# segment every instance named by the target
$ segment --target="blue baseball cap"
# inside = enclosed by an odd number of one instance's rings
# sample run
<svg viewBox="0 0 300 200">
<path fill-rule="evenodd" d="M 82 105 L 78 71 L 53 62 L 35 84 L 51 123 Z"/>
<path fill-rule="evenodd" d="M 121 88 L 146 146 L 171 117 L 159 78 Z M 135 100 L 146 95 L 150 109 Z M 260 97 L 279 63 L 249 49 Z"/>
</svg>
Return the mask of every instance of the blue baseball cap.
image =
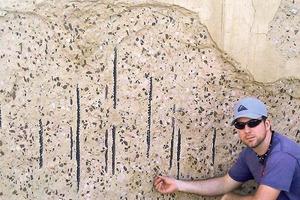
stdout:
<svg viewBox="0 0 300 200">
<path fill-rule="evenodd" d="M 252 97 L 247 97 L 239 100 L 234 107 L 234 119 L 231 124 L 232 125 L 235 123 L 236 119 L 240 118 L 241 117 L 245 117 L 253 119 L 257 119 L 263 116 L 268 117 L 268 112 L 266 106 L 263 102 L 256 98 Z"/>
</svg>

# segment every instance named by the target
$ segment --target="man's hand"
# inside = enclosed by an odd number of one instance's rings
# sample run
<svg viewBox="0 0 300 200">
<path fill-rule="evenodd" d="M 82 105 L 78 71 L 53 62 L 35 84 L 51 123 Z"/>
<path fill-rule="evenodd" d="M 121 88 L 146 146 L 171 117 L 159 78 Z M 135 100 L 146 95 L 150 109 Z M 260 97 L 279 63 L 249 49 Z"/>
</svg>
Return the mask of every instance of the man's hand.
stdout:
<svg viewBox="0 0 300 200">
<path fill-rule="evenodd" d="M 154 179 L 154 186 L 158 192 L 162 193 L 163 194 L 167 194 L 172 193 L 178 191 L 178 187 L 176 181 L 178 180 L 171 178 L 159 176 L 156 176 Z"/>
</svg>

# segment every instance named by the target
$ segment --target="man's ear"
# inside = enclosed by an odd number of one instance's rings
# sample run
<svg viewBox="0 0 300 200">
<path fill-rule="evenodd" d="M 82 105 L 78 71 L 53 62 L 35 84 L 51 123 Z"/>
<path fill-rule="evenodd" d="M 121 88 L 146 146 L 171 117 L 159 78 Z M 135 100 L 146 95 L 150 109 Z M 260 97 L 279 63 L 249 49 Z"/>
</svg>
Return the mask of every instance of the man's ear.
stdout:
<svg viewBox="0 0 300 200">
<path fill-rule="evenodd" d="M 268 119 L 266 119 L 265 124 L 267 130 L 271 130 L 271 121 Z"/>
</svg>

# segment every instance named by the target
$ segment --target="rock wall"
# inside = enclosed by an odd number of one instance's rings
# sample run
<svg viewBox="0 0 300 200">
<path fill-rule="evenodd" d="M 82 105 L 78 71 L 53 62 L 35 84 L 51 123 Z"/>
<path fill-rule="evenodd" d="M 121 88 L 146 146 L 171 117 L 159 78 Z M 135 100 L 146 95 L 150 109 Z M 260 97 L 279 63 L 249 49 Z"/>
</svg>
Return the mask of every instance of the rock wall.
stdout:
<svg viewBox="0 0 300 200">
<path fill-rule="evenodd" d="M 300 142 L 299 115 L 300 102 L 299 79 L 283 79 L 273 83 L 260 83 L 254 80 L 252 75 L 240 66 L 214 43 L 207 29 L 200 21 L 198 15 L 183 8 L 161 4 L 143 4 L 137 5 L 90 2 L 56 2 L 36 4 L 33 9 L 3 12 L 0 24 L 0 156 L 0 198 L 9 199 L 216 199 L 212 197 L 201 197 L 180 193 L 169 195 L 160 195 L 152 188 L 152 180 L 155 174 L 161 174 L 183 179 L 192 179 L 204 178 L 225 174 L 237 156 L 242 147 L 234 128 L 229 125 L 232 119 L 233 105 L 240 98 L 246 96 L 257 96 L 268 105 L 274 129 L 283 133 Z M 251 187 L 242 192 L 253 192 Z"/>
</svg>

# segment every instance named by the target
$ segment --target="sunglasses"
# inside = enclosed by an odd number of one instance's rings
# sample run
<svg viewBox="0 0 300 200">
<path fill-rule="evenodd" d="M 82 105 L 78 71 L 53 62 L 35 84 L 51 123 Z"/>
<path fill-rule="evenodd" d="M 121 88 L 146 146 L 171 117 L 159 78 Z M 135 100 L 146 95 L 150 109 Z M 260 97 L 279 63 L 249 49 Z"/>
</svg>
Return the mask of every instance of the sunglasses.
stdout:
<svg viewBox="0 0 300 200">
<path fill-rule="evenodd" d="M 262 121 L 262 119 L 252 119 L 246 122 L 235 122 L 234 124 L 235 128 L 239 129 L 240 130 L 244 129 L 246 125 L 250 128 L 253 128 L 259 125 Z"/>
</svg>

